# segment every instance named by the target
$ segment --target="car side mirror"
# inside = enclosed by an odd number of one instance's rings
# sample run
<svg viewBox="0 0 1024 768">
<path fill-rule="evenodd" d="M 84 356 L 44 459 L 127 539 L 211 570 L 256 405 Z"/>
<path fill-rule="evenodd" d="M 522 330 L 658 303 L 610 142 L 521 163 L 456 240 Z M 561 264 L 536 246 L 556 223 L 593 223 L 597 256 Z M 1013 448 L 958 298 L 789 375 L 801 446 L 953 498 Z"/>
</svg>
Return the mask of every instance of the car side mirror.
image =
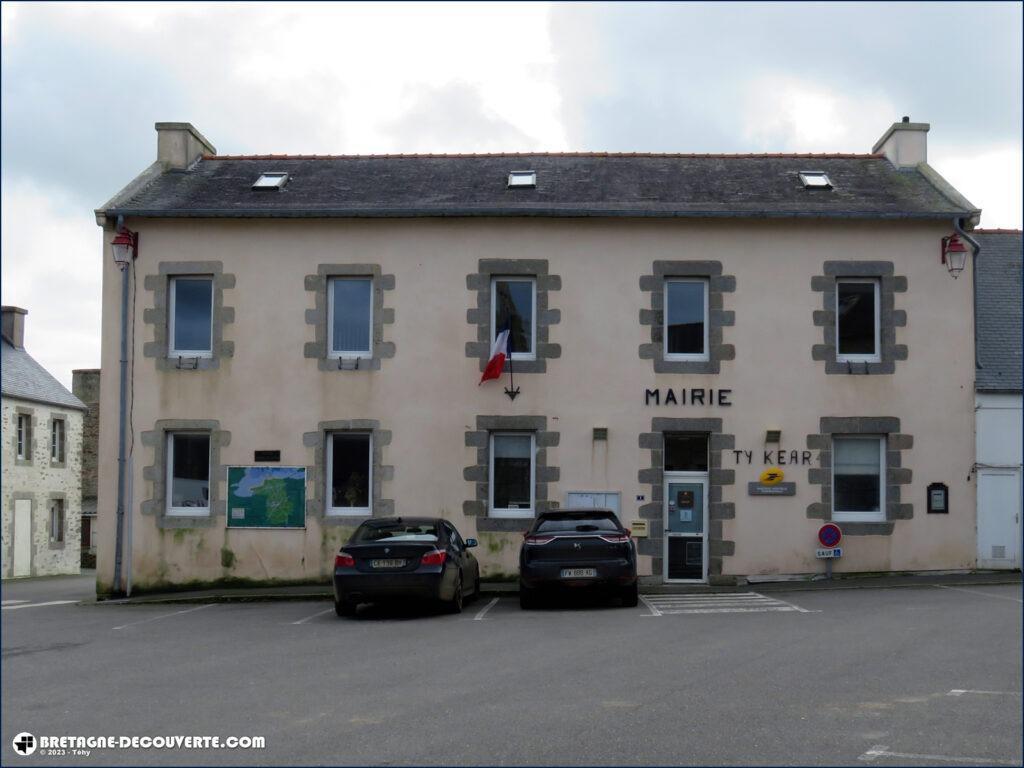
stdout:
<svg viewBox="0 0 1024 768">
<path fill-rule="evenodd" d="M 478 547 L 478 541 L 474 538 L 467 538 L 465 541 L 465 545 L 466 549 Z"/>
</svg>

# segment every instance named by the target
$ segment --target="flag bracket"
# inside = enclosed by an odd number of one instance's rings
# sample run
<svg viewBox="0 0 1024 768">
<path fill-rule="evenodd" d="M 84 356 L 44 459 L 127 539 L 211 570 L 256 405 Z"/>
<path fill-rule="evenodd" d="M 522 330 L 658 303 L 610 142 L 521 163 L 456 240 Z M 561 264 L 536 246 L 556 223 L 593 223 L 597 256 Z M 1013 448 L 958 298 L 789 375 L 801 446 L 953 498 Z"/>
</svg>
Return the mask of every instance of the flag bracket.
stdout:
<svg viewBox="0 0 1024 768">
<path fill-rule="evenodd" d="M 514 401 L 517 396 L 519 395 L 520 391 L 519 387 L 512 388 L 506 387 L 503 392 L 508 396 L 510 400 Z"/>
</svg>

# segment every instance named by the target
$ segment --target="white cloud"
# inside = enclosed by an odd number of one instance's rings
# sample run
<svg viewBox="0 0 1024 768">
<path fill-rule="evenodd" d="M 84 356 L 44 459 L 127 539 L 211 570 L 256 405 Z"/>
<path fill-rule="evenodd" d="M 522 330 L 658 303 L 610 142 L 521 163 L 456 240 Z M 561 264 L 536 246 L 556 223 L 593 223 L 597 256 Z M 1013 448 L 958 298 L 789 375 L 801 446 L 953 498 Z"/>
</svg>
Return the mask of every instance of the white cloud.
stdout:
<svg viewBox="0 0 1024 768">
<path fill-rule="evenodd" d="M 929 149 L 929 164 L 936 168 L 951 184 L 974 204 L 982 209 L 982 227 L 1020 229 L 1022 225 L 1022 210 L 1024 206 L 1022 169 L 1024 158 L 1020 145 L 1003 145 L 970 148 L 931 141 Z"/>
</svg>

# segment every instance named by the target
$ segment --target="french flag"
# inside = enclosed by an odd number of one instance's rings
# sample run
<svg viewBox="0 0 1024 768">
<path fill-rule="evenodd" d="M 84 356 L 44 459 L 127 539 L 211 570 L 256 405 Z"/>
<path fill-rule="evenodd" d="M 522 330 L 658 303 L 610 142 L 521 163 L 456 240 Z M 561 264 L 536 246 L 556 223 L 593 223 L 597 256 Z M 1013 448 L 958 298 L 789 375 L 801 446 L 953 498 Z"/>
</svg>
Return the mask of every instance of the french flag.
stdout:
<svg viewBox="0 0 1024 768">
<path fill-rule="evenodd" d="M 499 378 L 502 374 L 505 362 L 510 352 L 510 330 L 506 329 L 499 332 L 493 343 L 490 354 L 490 358 L 486 366 L 478 385 L 488 380 Z"/>
</svg>

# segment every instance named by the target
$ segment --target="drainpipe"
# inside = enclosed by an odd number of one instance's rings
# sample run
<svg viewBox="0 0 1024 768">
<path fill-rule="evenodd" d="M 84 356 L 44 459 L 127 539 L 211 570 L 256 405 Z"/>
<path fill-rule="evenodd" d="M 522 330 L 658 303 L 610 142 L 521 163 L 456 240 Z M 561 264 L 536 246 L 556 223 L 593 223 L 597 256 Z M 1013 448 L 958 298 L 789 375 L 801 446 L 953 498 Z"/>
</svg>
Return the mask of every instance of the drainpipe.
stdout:
<svg viewBox="0 0 1024 768">
<path fill-rule="evenodd" d="M 129 280 L 129 270 L 133 267 L 130 262 L 121 272 L 120 388 L 119 397 L 119 420 L 118 471 L 116 513 L 115 540 L 114 589 L 117 594 L 124 594 L 122 571 L 126 487 L 126 439 L 128 371 L 127 365 Z M 124 227 L 124 218 L 118 215 L 116 231 L 120 232 Z"/>
<path fill-rule="evenodd" d="M 973 304 L 972 302 L 975 361 L 975 366 L 978 371 L 983 368 L 979 357 L 978 342 L 977 319 L 977 261 L 982 249 L 980 243 L 969 235 L 962 227 L 961 218 L 953 218 L 953 228 L 956 233 L 973 247 L 972 279 L 972 290 Z"/>
</svg>

